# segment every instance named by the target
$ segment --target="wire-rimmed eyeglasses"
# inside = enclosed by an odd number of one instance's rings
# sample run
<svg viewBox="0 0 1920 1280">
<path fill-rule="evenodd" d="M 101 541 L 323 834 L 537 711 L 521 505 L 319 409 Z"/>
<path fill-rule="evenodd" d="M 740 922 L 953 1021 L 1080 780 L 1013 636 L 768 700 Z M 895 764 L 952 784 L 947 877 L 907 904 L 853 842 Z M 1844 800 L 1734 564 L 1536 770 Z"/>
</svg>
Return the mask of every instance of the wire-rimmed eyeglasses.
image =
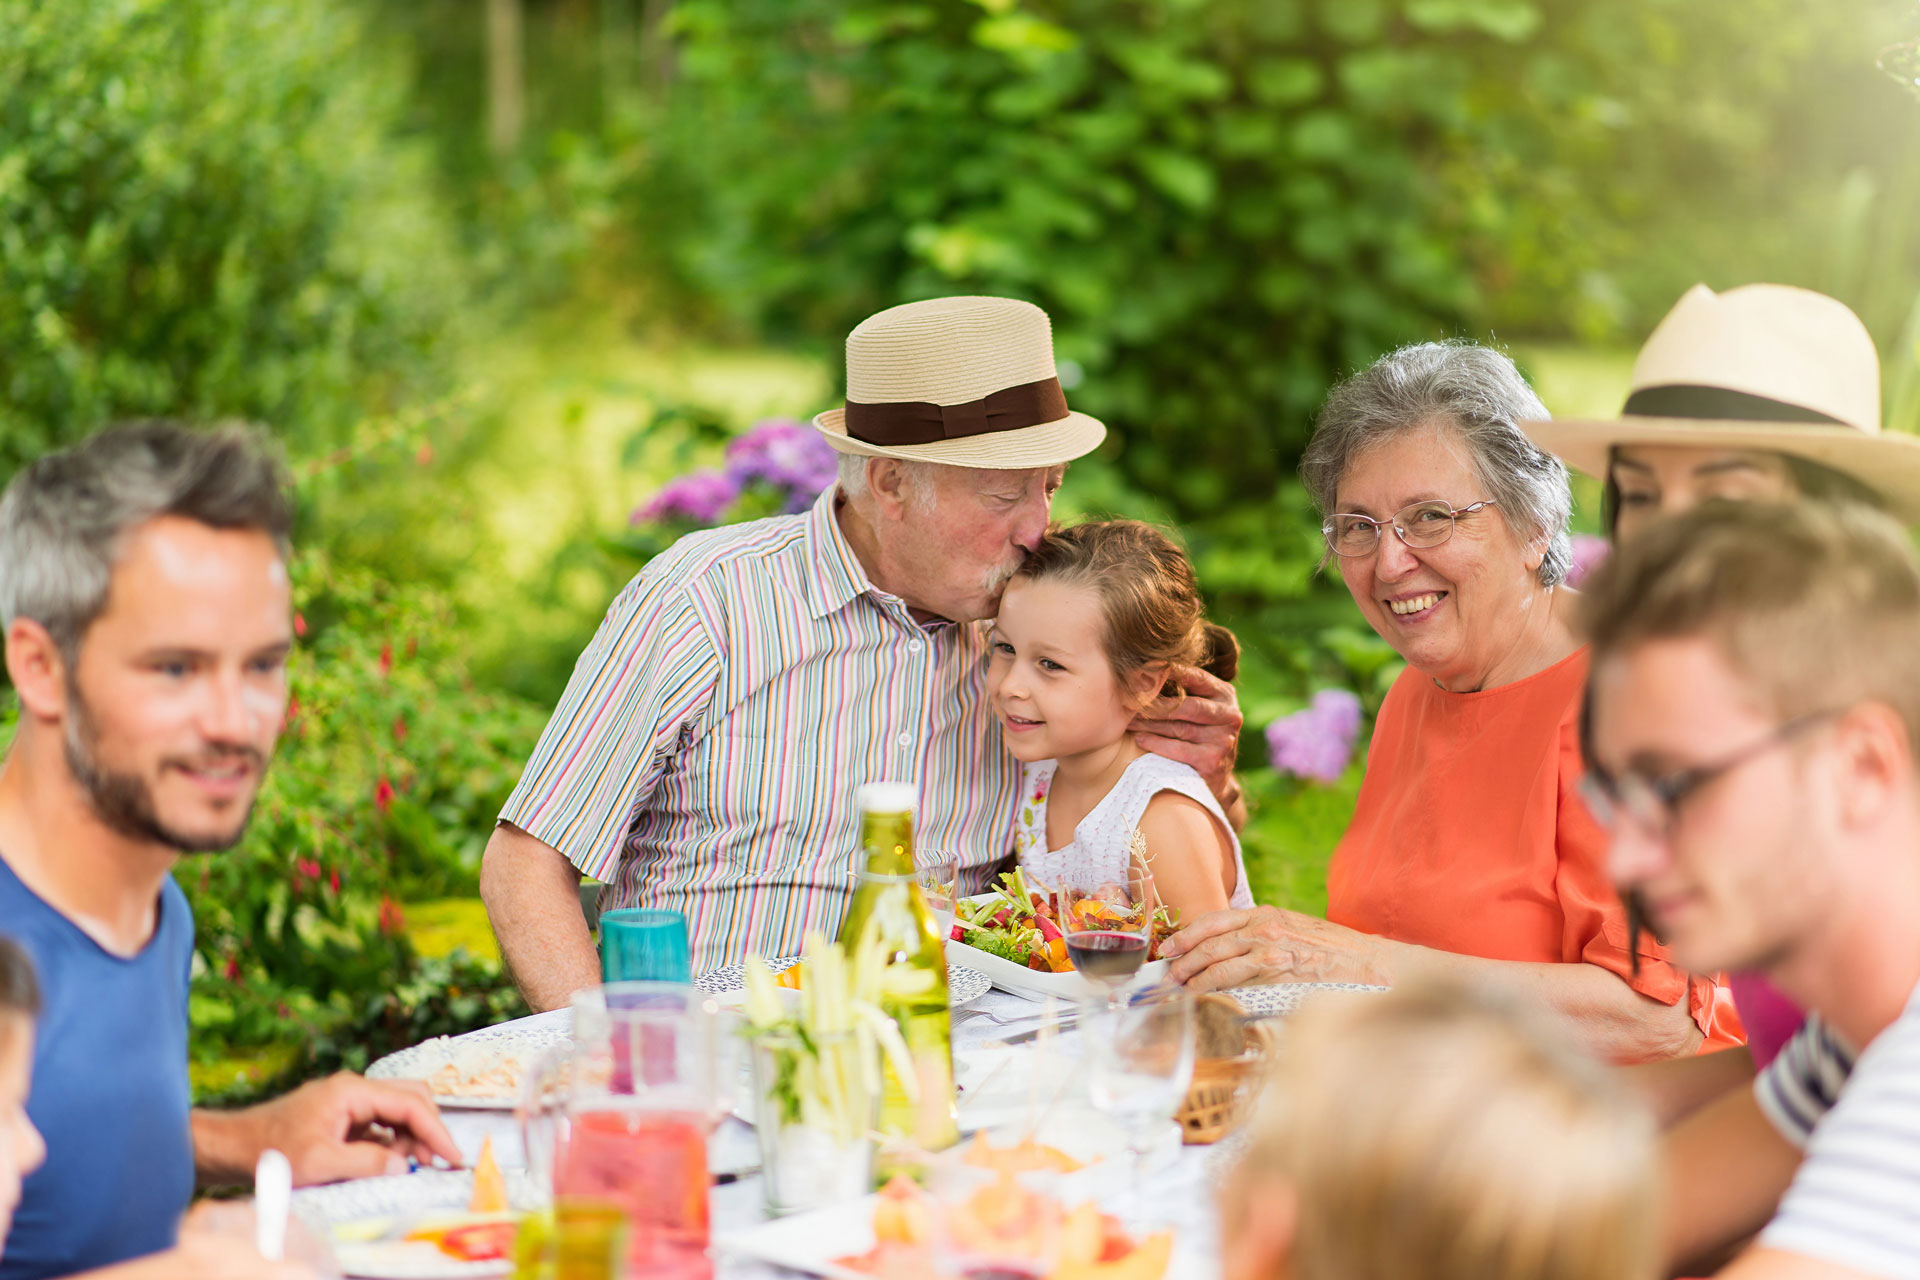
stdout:
<svg viewBox="0 0 1920 1280">
<path fill-rule="evenodd" d="M 1580 795 L 1597 822 L 1611 832 L 1629 822 L 1647 834 L 1663 840 L 1669 835 L 1678 819 L 1680 805 L 1700 788 L 1772 750 L 1787 743 L 1806 730 L 1840 714 L 1839 710 L 1824 710 L 1789 719 L 1757 739 L 1715 761 L 1653 777 L 1629 771 L 1616 778 L 1591 764 L 1579 784 Z"/>
<path fill-rule="evenodd" d="M 1377 550 L 1383 527 L 1390 526 L 1404 545 L 1417 548 L 1429 548 L 1445 542 L 1452 536 L 1457 519 L 1498 503 L 1494 500 L 1483 500 L 1459 509 L 1440 499 L 1413 503 L 1397 512 L 1388 521 L 1379 521 L 1358 513 L 1334 513 L 1323 522 L 1322 531 L 1328 546 L 1334 554 L 1344 557 L 1364 556 Z"/>
</svg>

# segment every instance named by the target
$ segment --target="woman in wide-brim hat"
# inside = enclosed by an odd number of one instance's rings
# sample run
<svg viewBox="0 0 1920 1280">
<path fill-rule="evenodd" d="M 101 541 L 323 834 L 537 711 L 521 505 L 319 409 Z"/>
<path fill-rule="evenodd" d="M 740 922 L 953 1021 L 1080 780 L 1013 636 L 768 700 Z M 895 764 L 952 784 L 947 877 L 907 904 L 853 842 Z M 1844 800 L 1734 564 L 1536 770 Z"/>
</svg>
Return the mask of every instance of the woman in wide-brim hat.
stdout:
<svg viewBox="0 0 1920 1280">
<path fill-rule="evenodd" d="M 1603 482 L 1605 527 L 1615 539 L 1630 537 L 1647 523 L 1710 498 L 1857 501 L 1881 507 L 1908 522 L 1920 522 L 1920 439 L 1881 433 L 1879 360 L 1868 330 L 1843 303 L 1806 289 L 1756 283 L 1717 294 L 1701 284 L 1688 291 L 1655 329 L 1636 360 L 1627 401 L 1617 419 L 1530 421 L 1521 426 L 1539 446 Z"/>
<path fill-rule="evenodd" d="M 1717 294 L 1702 284 L 1689 290 L 1654 330 L 1636 359 L 1628 399 L 1616 420 L 1524 421 L 1522 427 L 1537 444 L 1603 481 L 1603 519 L 1614 543 L 1633 537 L 1646 525 L 1710 499 L 1856 502 L 1885 509 L 1909 523 L 1920 521 L 1920 439 L 1881 433 L 1879 360 L 1867 328 L 1843 303 L 1806 289 L 1757 283 Z M 1638 1079 L 1663 1121 L 1673 1122 L 1748 1079 L 1777 1053 L 1801 1022 L 1801 1012 L 1761 979 L 1735 974 L 1729 984 L 1749 1041 L 1743 1050 L 1654 1065 Z"/>
</svg>

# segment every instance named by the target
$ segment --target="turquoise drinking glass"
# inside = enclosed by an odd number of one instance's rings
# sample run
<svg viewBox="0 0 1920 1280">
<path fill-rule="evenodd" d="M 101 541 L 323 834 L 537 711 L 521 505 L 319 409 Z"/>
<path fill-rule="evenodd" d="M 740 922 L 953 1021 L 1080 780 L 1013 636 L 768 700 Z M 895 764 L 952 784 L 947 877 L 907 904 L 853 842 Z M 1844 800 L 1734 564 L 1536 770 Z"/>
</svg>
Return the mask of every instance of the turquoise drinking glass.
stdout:
<svg viewBox="0 0 1920 1280">
<path fill-rule="evenodd" d="M 692 981 L 687 917 L 679 911 L 647 908 L 618 908 L 600 914 L 600 944 L 602 973 L 604 982 L 647 981 L 686 983 Z"/>
</svg>

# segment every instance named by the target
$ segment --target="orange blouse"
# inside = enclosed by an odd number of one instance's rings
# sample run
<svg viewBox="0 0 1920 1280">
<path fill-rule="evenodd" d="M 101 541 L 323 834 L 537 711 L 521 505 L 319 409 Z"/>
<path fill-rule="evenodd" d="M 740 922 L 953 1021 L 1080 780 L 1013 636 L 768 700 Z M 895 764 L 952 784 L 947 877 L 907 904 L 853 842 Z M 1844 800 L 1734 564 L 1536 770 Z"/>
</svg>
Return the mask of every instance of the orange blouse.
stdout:
<svg viewBox="0 0 1920 1280">
<path fill-rule="evenodd" d="M 1671 1006 L 1684 997 L 1710 1051 L 1744 1042 L 1725 987 L 1677 969 L 1661 946 L 1642 933 L 1639 973 L 1632 972 L 1626 913 L 1606 874 L 1607 838 L 1576 792 L 1582 771 L 1577 726 L 1589 655 L 1584 647 L 1545 671 L 1504 686 L 1473 693 L 1448 693 L 1411 667 L 1390 688 L 1377 719 L 1354 819 L 1334 854 L 1328 872 L 1329 920 L 1366 932 L 1452 953 L 1515 961 L 1593 963 L 1622 977 L 1634 990 Z"/>
</svg>

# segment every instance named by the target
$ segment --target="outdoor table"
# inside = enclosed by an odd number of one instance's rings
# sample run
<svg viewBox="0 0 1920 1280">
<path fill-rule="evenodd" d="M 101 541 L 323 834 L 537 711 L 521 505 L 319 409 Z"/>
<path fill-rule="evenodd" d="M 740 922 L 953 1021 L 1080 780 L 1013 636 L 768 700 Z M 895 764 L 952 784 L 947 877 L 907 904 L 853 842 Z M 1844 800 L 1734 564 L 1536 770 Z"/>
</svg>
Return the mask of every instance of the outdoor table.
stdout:
<svg viewBox="0 0 1920 1280">
<path fill-rule="evenodd" d="M 1185 1147 L 1152 1170 L 1154 1199 L 1177 1232 L 1175 1252 L 1167 1280 L 1211 1280 L 1219 1274 L 1216 1200 L 1218 1187 L 1239 1145 L 1231 1140 L 1209 1147 Z M 765 1220 L 761 1178 L 755 1173 L 711 1189 L 711 1216 L 716 1280 L 768 1280 L 800 1274 L 732 1256 L 723 1247 L 728 1237 Z M 483 1137 L 492 1136 L 496 1155 L 505 1166 L 525 1163 L 517 1122 L 510 1111 L 448 1110 L 442 1116 L 469 1163 L 477 1156 Z M 1008 1017 L 1037 1010 L 1034 1003 L 994 988 L 968 1008 L 953 1012 L 953 1037 L 956 1053 L 964 1053 L 1010 1033 L 982 1014 Z M 745 1123 L 729 1118 L 719 1127 L 710 1146 L 716 1167 L 758 1165 L 757 1137 Z M 514 1025 L 539 1026 L 542 1020 L 565 1020 L 571 1011 L 558 1010 L 515 1021 Z M 1076 1032 L 1069 1028 L 1060 1034 L 1063 1047 Z"/>
</svg>

